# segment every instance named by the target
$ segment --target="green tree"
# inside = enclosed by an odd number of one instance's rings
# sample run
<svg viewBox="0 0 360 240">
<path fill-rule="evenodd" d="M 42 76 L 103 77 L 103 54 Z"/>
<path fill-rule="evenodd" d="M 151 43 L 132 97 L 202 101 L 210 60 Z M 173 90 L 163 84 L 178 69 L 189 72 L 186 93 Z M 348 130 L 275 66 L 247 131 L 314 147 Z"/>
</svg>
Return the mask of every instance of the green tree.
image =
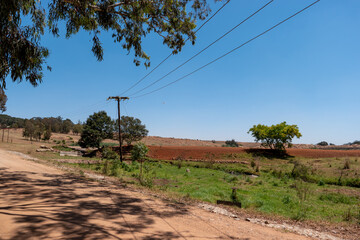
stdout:
<svg viewBox="0 0 360 240">
<path fill-rule="evenodd" d="M 73 126 L 73 133 L 76 135 L 81 134 L 83 130 L 83 124 L 79 121 L 78 123 Z"/>
<path fill-rule="evenodd" d="M 261 124 L 255 125 L 249 129 L 248 133 L 250 133 L 254 137 L 256 142 L 260 142 L 264 146 L 269 147 L 272 149 L 281 150 L 285 150 L 286 147 L 291 147 L 291 142 L 294 137 L 300 138 L 302 136 L 299 130 L 297 125 L 289 125 L 285 123 L 287 122 L 282 122 L 282 123 L 270 126 L 262 125 Z"/>
<path fill-rule="evenodd" d="M 145 125 L 141 124 L 141 120 L 137 118 L 132 117 L 128 116 L 122 116 L 121 119 L 121 133 L 122 141 L 125 141 L 128 145 L 132 145 L 130 144 L 135 141 L 139 141 L 146 136 L 147 136 L 148 132 Z M 118 122 L 116 119 L 116 129 L 118 132 Z"/>
<path fill-rule="evenodd" d="M 43 133 L 43 140 L 46 141 L 50 140 L 52 134 L 51 129 L 52 128 L 47 128 Z"/>
<path fill-rule="evenodd" d="M 73 123 L 70 119 L 67 119 L 63 121 L 61 127 L 61 131 L 59 132 L 67 134 L 71 131 L 69 130 L 72 130 L 74 124 Z"/>
<path fill-rule="evenodd" d="M 93 45 L 91 50 L 99 61 L 103 60 L 103 50 L 100 36 L 102 32 L 110 34 L 115 42 L 121 45 L 126 52 L 134 52 L 134 64 L 139 65 L 143 59 L 145 66 L 150 65 L 150 58 L 143 49 L 143 38 L 152 33 L 158 35 L 167 46 L 172 49 L 174 54 L 178 53 L 184 45 L 187 37 L 194 45 L 195 39 L 195 28 L 197 19 L 204 19 L 208 14 L 210 10 L 205 0 L 141 0 L 135 1 L 113 0 L 52 0 L 48 1 L 34 0 L 13 0 L 9 1 L 0 1 L 0 88 L 4 90 L 6 86 L 6 81 L 8 74 L 13 81 L 20 82 L 25 79 L 35 86 L 42 82 L 43 74 L 43 67 L 51 68 L 45 63 L 50 51 L 41 45 L 41 38 L 47 27 L 54 36 L 59 36 L 59 25 L 64 23 L 66 39 L 77 33 L 81 29 L 87 31 L 91 36 Z M 46 8 L 44 2 L 48 3 Z"/>
<path fill-rule="evenodd" d="M 90 115 L 85 124 L 83 128 L 83 133 L 82 131 L 81 137 L 79 141 L 79 145 L 82 147 L 100 147 L 100 144 L 103 139 L 109 138 L 113 138 L 113 130 L 114 132 L 113 122 L 110 117 L 109 117 L 105 111 L 100 111 L 100 112 Z"/>
<path fill-rule="evenodd" d="M 23 131 L 23 137 L 28 138 L 29 138 L 31 142 L 33 137 L 34 137 L 35 133 L 35 127 L 32 121 L 31 120 L 27 120 L 26 119 L 25 124 Z"/>
</svg>

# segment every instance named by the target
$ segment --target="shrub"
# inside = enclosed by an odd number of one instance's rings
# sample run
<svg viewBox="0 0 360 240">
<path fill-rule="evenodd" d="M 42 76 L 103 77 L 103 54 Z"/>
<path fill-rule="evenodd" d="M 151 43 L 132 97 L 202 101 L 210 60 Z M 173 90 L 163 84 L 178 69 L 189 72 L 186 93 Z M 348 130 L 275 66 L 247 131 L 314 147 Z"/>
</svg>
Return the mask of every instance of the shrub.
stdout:
<svg viewBox="0 0 360 240">
<path fill-rule="evenodd" d="M 308 170 L 309 172 L 309 167 L 305 166 L 305 165 L 300 163 L 297 161 L 295 161 L 294 164 L 294 166 L 291 173 L 291 177 L 293 177 L 295 179 L 300 179 L 304 181 L 307 181 L 309 179 L 309 175 Z"/>
<path fill-rule="evenodd" d="M 325 184 L 323 180 L 321 180 L 318 182 L 318 186 L 324 186 Z"/>
<path fill-rule="evenodd" d="M 284 196 L 282 199 L 282 203 L 285 204 L 287 204 L 291 203 L 291 199 L 290 196 Z"/>
<path fill-rule="evenodd" d="M 111 160 L 119 159 L 119 155 L 114 151 L 110 148 L 109 147 L 105 147 L 102 151 L 102 157 L 105 159 L 113 159 Z"/>
<path fill-rule="evenodd" d="M 315 145 L 322 146 L 328 146 L 329 145 L 326 141 L 322 141 L 318 143 Z"/>
<path fill-rule="evenodd" d="M 137 143 L 133 148 L 131 152 L 131 155 L 133 162 L 138 161 L 140 162 L 140 172 L 138 177 L 141 184 L 146 186 L 151 187 L 152 185 L 151 181 L 150 180 L 148 174 L 150 170 L 148 164 L 143 164 L 146 159 L 147 159 L 146 154 L 147 154 L 149 150 L 147 146 L 143 143 Z M 144 169 L 145 171 L 142 170 Z"/>
<path fill-rule="evenodd" d="M 231 197 L 230 195 L 232 202 L 236 203 L 240 203 L 240 200 L 237 194 L 237 190 L 236 188 L 232 188 Z"/>
<path fill-rule="evenodd" d="M 251 163 L 251 167 L 253 168 L 257 165 L 256 164 L 252 159 Z"/>
<path fill-rule="evenodd" d="M 238 143 L 233 139 L 231 140 L 229 140 L 225 141 L 225 145 L 222 146 L 224 147 L 239 147 Z"/>
<path fill-rule="evenodd" d="M 343 169 L 350 169 L 350 160 L 349 159 L 345 159 L 344 165 Z"/>
</svg>

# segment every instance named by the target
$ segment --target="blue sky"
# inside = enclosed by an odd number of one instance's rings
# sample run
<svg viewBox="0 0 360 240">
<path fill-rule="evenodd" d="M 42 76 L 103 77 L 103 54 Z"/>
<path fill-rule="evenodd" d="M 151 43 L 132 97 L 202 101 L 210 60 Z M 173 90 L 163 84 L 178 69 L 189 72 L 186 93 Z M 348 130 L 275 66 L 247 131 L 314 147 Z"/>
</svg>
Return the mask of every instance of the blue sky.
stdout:
<svg viewBox="0 0 360 240">
<path fill-rule="evenodd" d="M 145 123 L 151 134 L 156 136 L 216 140 L 236 139 L 238 141 L 253 141 L 247 131 L 255 124 L 276 124 L 286 120 L 289 124 L 297 124 L 303 137 L 294 143 L 316 143 L 323 140 L 338 144 L 360 139 L 359 109 L 360 95 L 360 33 L 358 29 L 360 22 L 360 0 L 322 0 L 312 8 L 272 31 L 219 61 L 183 80 L 160 91 L 143 97 L 131 99 L 121 105 L 122 114 L 138 117 Z M 106 97 L 113 95 L 118 95 L 150 71 L 142 66 L 136 67 L 133 63 L 133 53 L 128 54 L 120 46 L 113 43 L 110 34 L 104 33 L 100 36 L 105 49 L 103 62 L 97 62 L 91 51 L 91 36 L 84 31 L 70 38 L 54 38 L 50 35 L 43 36 L 43 44 L 49 48 L 51 54 L 47 62 L 54 68 L 52 72 L 46 71 L 43 83 L 35 88 L 24 82 L 19 84 L 8 81 L 7 91 L 8 99 L 6 115 L 29 118 L 36 116 L 61 116 L 75 121 L 83 121 L 94 112 L 104 109 L 114 119 L 116 115 L 116 102 L 107 102 Z M 155 89 L 188 73 L 246 41 L 311 3 L 311 0 L 275 0 L 271 5 L 194 60 L 148 90 Z M 163 65 L 129 93 L 130 94 L 156 80 L 206 46 L 267 2 L 262 0 L 232 0 L 221 12 L 202 29 L 198 33 L 196 45 L 186 45 L 180 54 L 173 56 Z M 144 41 L 144 48 L 151 57 L 152 68 L 171 52 L 156 35 L 150 35 Z M 221 3 L 214 4 L 210 1 L 214 13 L 220 7 Z"/>
</svg>

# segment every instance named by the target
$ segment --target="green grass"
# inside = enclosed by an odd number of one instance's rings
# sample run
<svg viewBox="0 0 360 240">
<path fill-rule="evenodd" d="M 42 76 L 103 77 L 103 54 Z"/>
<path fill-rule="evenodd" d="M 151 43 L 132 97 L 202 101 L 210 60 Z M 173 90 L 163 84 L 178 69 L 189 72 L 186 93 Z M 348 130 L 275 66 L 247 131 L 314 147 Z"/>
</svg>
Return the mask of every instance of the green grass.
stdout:
<svg viewBox="0 0 360 240">
<path fill-rule="evenodd" d="M 110 147 L 119 146 L 119 143 L 112 143 L 106 142 L 102 142 L 100 145 L 100 147 Z"/>
<path fill-rule="evenodd" d="M 150 185 L 155 189 L 176 194 L 211 203 L 216 203 L 216 200 L 224 200 L 231 201 L 231 196 L 232 188 L 236 187 L 238 197 L 241 201 L 244 208 L 252 209 L 269 214 L 274 214 L 294 219 L 300 219 L 323 220 L 331 222 L 337 222 L 350 221 L 345 217 L 350 208 L 351 221 L 355 222 L 360 220 L 359 212 L 360 208 L 360 201 L 359 196 L 344 194 L 340 191 L 353 190 L 349 187 L 329 185 L 328 184 L 320 185 L 316 182 L 309 181 L 306 185 L 306 189 L 310 189 L 307 200 L 301 202 L 298 197 L 296 189 L 294 187 L 296 181 L 287 174 L 275 174 L 271 171 L 260 171 L 259 177 L 247 175 L 253 171 L 250 165 L 238 164 L 229 164 L 201 163 L 174 161 L 171 163 L 152 161 L 147 163 L 147 167 L 153 172 L 152 179 L 154 183 Z M 139 171 L 139 164 L 134 165 L 128 164 L 121 168 L 117 169 L 116 175 L 122 177 L 134 178 L 138 177 Z M 104 173 L 104 165 L 100 164 L 75 164 L 75 165 L 102 173 Z M 291 170 L 291 166 L 288 166 L 281 161 L 277 167 L 287 173 Z M 114 172 L 109 171 L 109 174 L 114 174 Z"/>
</svg>

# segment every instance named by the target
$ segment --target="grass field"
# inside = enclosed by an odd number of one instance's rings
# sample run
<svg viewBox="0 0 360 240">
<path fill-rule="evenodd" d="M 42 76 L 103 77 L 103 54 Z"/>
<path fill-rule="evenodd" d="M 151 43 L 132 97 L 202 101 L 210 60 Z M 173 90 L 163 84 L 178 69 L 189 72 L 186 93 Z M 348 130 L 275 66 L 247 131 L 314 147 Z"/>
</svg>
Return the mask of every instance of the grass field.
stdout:
<svg viewBox="0 0 360 240">
<path fill-rule="evenodd" d="M 191 198 L 215 204 L 217 200 L 233 201 L 232 189 L 237 188 L 237 198 L 242 204 L 243 208 L 255 210 L 267 214 L 274 214 L 296 220 L 318 220 L 332 222 L 346 222 L 360 224 L 360 192 L 359 188 L 344 186 L 337 182 L 337 176 L 331 174 L 327 175 L 311 175 L 311 169 L 307 180 L 304 176 L 296 177 L 291 175 L 294 160 L 289 161 L 272 159 L 273 171 L 268 166 L 256 173 L 256 166 L 252 167 L 245 164 L 222 164 L 198 163 L 178 161 L 166 162 L 153 160 L 144 164 L 145 185 L 154 189 L 166 192 L 175 193 L 186 198 Z M 109 161 L 101 164 L 71 164 L 85 169 L 89 169 L 101 173 L 119 177 L 128 182 L 138 184 L 139 168 L 139 163 L 130 163 L 117 167 Z M 351 159 L 352 168 L 359 168 L 358 164 L 353 164 L 357 159 Z M 344 177 L 342 181 L 350 181 L 349 178 Z M 337 161 L 346 161 L 346 159 L 338 159 Z M 265 163 L 271 160 L 264 159 Z M 330 161 L 327 158 L 324 162 Z M 263 162 L 260 159 L 258 164 Z"/>
</svg>

